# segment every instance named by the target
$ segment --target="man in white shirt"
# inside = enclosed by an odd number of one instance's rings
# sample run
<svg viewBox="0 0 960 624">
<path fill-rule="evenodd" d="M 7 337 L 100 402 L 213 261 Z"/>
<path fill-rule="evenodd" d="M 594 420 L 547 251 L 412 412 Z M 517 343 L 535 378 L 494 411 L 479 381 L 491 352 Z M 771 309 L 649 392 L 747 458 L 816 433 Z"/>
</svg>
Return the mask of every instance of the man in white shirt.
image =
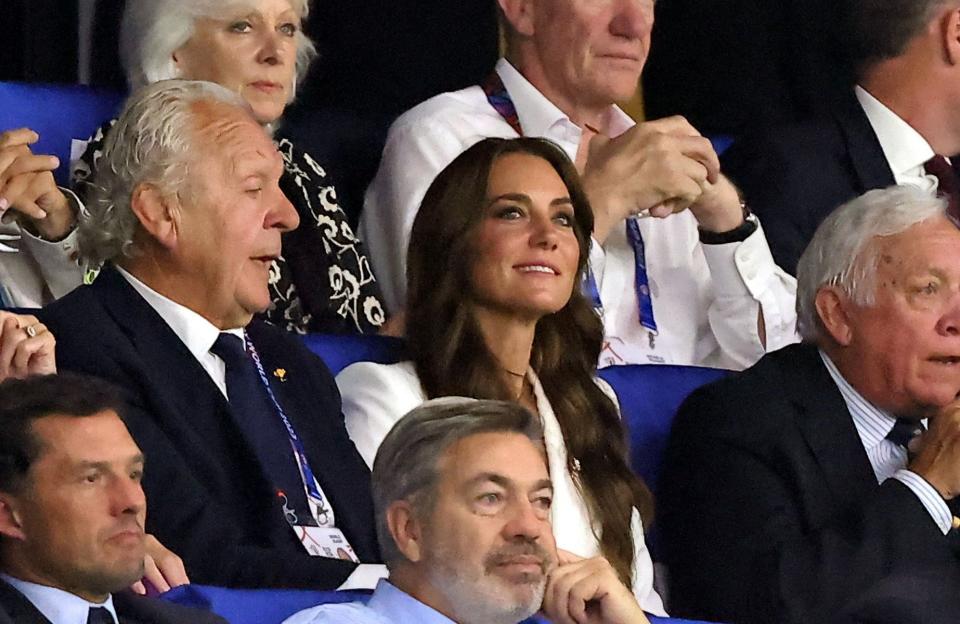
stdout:
<svg viewBox="0 0 960 624">
<path fill-rule="evenodd" d="M 93 266 L 105 265 L 96 280 L 44 308 L 39 315 L 56 336 L 59 368 L 104 377 L 128 392 L 130 432 L 153 463 L 143 485 L 153 504 L 147 529 L 182 557 L 195 581 L 222 586 L 339 588 L 372 587 L 383 574 L 373 528 L 368 470 L 346 434 L 335 384 L 327 368 L 294 337 L 251 317 L 269 306 L 270 266 L 281 250 L 281 234 L 298 226 L 298 215 L 278 185 L 284 164 L 274 144 L 240 97 L 220 86 L 205 82 L 163 81 L 138 90 L 128 102 L 103 153 L 98 193 L 79 229 L 81 253 Z"/>
<path fill-rule="evenodd" d="M 144 533 L 145 499 L 140 483 L 144 468 L 144 456 L 131 437 L 120 415 L 123 410 L 118 393 L 104 382 L 91 378 L 68 374 L 40 376 L 0 383 L 0 502 L 0 622 L 23 624 L 163 624 L 224 623 L 217 616 L 121 591 L 143 577 L 148 536 Z"/>
<path fill-rule="evenodd" d="M 80 203 L 71 191 L 57 187 L 52 173 L 60 164 L 55 156 L 33 154 L 28 146 L 38 140 L 38 135 L 30 129 L 16 129 L 0 133 L 0 268 L 0 307 L 36 308 L 64 295 L 81 284 L 83 272 L 77 260 L 76 221 Z"/>
<path fill-rule="evenodd" d="M 378 532 L 385 560 L 391 572 L 389 581 L 381 581 L 369 602 L 318 606 L 290 617 L 285 624 L 464 624 L 471 623 L 516 624 L 542 609 L 551 622 L 591 621 L 600 624 L 649 624 L 633 595 L 604 558 L 582 559 L 556 549 L 549 519 L 553 493 L 542 444 L 543 433 L 538 418 L 514 402 L 448 398 L 431 400 L 408 413 L 391 431 L 379 449 L 372 473 Z"/>
<path fill-rule="evenodd" d="M 399 312 L 404 306 L 406 246 L 419 203 L 436 174 L 466 148 L 485 137 L 540 136 L 556 141 L 579 166 L 596 217 L 588 292 L 603 315 L 607 341 L 600 364 L 645 363 L 697 364 L 738 368 L 752 364 L 766 351 L 795 341 L 794 281 L 775 266 L 756 218 L 746 215 L 733 186 L 720 174 L 717 156 L 709 142 L 680 117 L 635 125 L 614 103 L 633 95 L 646 57 L 653 17 L 653 0 L 596 3 L 589 0 L 500 0 L 508 51 L 484 85 L 439 95 L 405 113 L 391 127 L 377 175 L 367 192 L 361 227 L 390 311 Z"/>
<path fill-rule="evenodd" d="M 850 96 L 835 103 L 831 115 L 807 123 L 769 129 L 738 142 L 723 155 L 724 170 L 740 185 L 748 202 L 763 221 L 777 264 L 793 274 L 798 260 L 820 222 L 837 206 L 867 191 L 895 184 L 910 184 L 933 194 L 943 191 L 960 201 L 956 159 L 944 160 L 960 152 L 960 54 L 958 12 L 960 3 L 955 0 L 852 0 L 847 3 L 850 16 L 848 31 L 853 64 L 857 69 L 857 85 L 851 88 Z"/>
<path fill-rule="evenodd" d="M 960 229 L 946 214 L 947 202 L 909 185 L 873 190 L 834 211 L 821 225 L 800 261 L 798 272 L 798 319 L 804 342 L 769 354 L 749 370 L 696 391 L 680 408 L 671 435 L 660 486 L 660 535 L 670 573 L 671 610 L 675 615 L 744 623 L 869 622 L 949 624 L 960 614 L 960 519 L 956 518 L 960 480 Z M 883 617 L 879 605 L 898 605 Z"/>
</svg>

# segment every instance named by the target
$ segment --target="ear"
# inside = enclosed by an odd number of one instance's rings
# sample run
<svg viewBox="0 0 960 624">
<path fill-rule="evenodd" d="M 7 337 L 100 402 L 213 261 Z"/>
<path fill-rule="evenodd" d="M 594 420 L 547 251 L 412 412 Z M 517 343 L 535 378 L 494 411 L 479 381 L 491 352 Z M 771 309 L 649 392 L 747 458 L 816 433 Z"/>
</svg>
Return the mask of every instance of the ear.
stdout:
<svg viewBox="0 0 960 624">
<path fill-rule="evenodd" d="M 953 8 L 944 12 L 940 17 L 938 21 L 940 39 L 942 44 L 944 59 L 948 64 L 955 66 L 960 64 L 960 9 Z"/>
<path fill-rule="evenodd" d="M 534 2 L 531 0 L 497 0 L 500 7 L 507 21 L 514 30 L 521 35 L 528 37 L 534 36 Z"/>
<path fill-rule="evenodd" d="M 8 538 L 19 540 L 25 539 L 25 534 L 22 528 L 20 516 L 18 510 L 16 498 L 11 494 L 4 492 L 0 492 L 0 534 Z"/>
<path fill-rule="evenodd" d="M 415 563 L 421 560 L 423 553 L 423 544 L 422 527 L 413 509 L 407 501 L 399 500 L 392 503 L 386 510 L 386 521 L 390 532 L 397 548 L 408 560 Z"/>
<path fill-rule="evenodd" d="M 131 209 L 137 217 L 144 231 L 160 245 L 168 249 L 175 248 L 179 239 L 180 227 L 181 207 L 177 198 L 163 193 L 155 185 L 148 183 L 141 183 L 134 190 L 131 197 Z"/>
<path fill-rule="evenodd" d="M 851 303 L 848 297 L 836 287 L 828 286 L 820 289 L 817 293 L 815 299 L 815 306 L 822 326 L 826 332 L 839 346 L 848 346 L 852 340 L 853 334 L 853 328 L 849 316 L 849 307 Z"/>
</svg>

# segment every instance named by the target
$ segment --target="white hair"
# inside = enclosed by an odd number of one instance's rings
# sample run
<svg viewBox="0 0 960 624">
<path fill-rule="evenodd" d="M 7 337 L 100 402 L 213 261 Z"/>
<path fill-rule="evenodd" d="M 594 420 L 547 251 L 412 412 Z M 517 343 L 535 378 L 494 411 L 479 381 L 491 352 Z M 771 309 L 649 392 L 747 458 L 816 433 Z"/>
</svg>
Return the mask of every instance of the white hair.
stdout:
<svg viewBox="0 0 960 624">
<path fill-rule="evenodd" d="M 173 60 L 173 53 L 187 43 L 194 34 L 196 20 L 203 17 L 212 18 L 222 17 L 224 12 L 239 7 L 255 6 L 255 0 L 127 0 L 121 26 L 120 39 L 120 56 L 131 90 L 161 80 L 180 78 L 179 70 Z M 310 64 L 317 54 L 315 46 L 302 30 L 298 29 L 295 39 L 296 45 L 295 78 L 291 90 L 291 100 L 295 93 L 297 84 L 305 77 Z M 304 21 L 309 13 L 309 0 L 289 0 L 291 7 Z"/>
<path fill-rule="evenodd" d="M 798 263 L 797 272 L 797 300 L 798 328 L 803 340 L 817 342 L 821 337 L 821 325 L 815 302 L 817 291 L 826 286 L 838 287 L 855 303 L 862 306 L 874 305 L 875 297 L 875 280 L 879 259 L 875 238 L 896 235 L 923 221 L 946 215 L 947 200 L 912 186 L 893 186 L 888 188 L 872 190 L 836 209 L 821 223 Z"/>
<path fill-rule="evenodd" d="M 194 104 L 201 101 L 226 103 L 249 111 L 249 105 L 237 94 L 217 84 L 203 81 L 165 80 L 149 85 L 133 93 L 126 103 L 120 117 L 107 134 L 102 154 L 98 162 L 96 181 L 78 229 L 78 245 L 81 258 L 91 266 L 97 266 L 123 255 L 129 257 L 135 254 L 133 242 L 139 222 L 130 205 L 133 192 L 143 182 L 156 186 L 166 197 L 185 189 L 191 152 L 195 151 L 196 113 Z"/>
</svg>

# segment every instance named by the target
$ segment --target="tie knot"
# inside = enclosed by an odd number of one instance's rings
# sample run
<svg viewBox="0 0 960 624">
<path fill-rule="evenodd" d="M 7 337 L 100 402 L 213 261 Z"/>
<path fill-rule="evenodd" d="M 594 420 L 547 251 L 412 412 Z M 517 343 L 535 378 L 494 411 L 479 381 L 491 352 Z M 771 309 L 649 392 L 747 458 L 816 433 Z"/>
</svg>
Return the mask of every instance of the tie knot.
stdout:
<svg viewBox="0 0 960 624">
<path fill-rule="evenodd" d="M 243 339 L 233 334 L 226 332 L 221 332 L 209 351 L 224 361 L 229 370 L 246 361 L 246 352 Z"/>
<path fill-rule="evenodd" d="M 945 157 L 941 155 L 936 155 L 926 162 L 924 166 L 927 172 L 939 178 L 943 175 L 953 175 L 952 167 Z"/>
<path fill-rule="evenodd" d="M 893 427 L 886 436 L 887 439 L 906 449 L 911 441 L 926 430 L 920 421 L 903 418 L 897 418 L 896 422 Z"/>
<path fill-rule="evenodd" d="M 116 624 L 116 622 L 109 610 L 103 607 L 91 607 L 89 610 L 87 624 Z"/>
</svg>

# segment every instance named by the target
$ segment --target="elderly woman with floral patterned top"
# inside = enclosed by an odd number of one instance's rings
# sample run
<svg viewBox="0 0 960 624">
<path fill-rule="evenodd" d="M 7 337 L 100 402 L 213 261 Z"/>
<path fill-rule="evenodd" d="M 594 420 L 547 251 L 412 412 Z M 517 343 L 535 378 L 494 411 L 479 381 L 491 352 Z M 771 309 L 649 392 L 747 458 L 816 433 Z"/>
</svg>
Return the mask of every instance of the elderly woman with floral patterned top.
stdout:
<svg viewBox="0 0 960 624">
<path fill-rule="evenodd" d="M 121 29 L 121 56 L 131 89 L 163 79 L 181 78 L 216 82 L 240 94 L 247 101 L 259 123 L 269 127 L 277 123 L 316 52 L 300 26 L 309 9 L 308 0 L 128 0 Z M 270 284 L 273 306 L 265 314 L 266 320 L 294 332 L 371 333 L 378 331 L 386 321 L 379 290 L 365 253 L 337 201 L 337 190 L 324 167 L 285 138 L 276 142 L 286 167 L 280 186 L 299 213 L 301 227 L 284 235 L 281 258 L 272 266 Z M 110 121 L 94 135 L 72 173 L 81 197 L 96 180 L 96 165 Z"/>
</svg>

